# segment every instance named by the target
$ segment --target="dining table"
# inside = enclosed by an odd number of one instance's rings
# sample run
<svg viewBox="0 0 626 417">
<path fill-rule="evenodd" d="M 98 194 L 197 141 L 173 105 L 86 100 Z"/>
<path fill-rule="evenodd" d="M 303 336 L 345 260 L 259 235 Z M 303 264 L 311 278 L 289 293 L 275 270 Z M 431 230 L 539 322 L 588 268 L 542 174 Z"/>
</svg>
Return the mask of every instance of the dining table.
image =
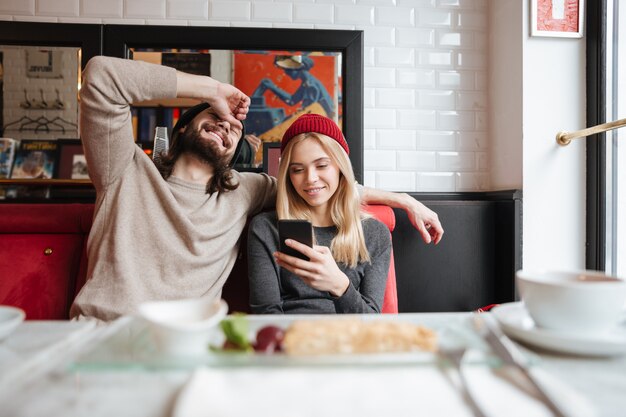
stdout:
<svg viewBox="0 0 626 417">
<path fill-rule="evenodd" d="M 283 353 L 220 352 L 220 338 L 201 355 L 183 356 L 159 352 L 147 323 L 135 316 L 126 316 L 111 322 L 85 321 L 24 321 L 0 343 L 0 416 L 181 417 L 208 416 L 421 416 L 549 416 L 554 415 L 521 374 L 503 364 L 470 324 L 476 314 L 496 322 L 491 312 L 452 312 L 448 313 L 408 313 L 368 316 L 367 320 L 405 321 L 432 328 L 444 345 L 452 340 L 467 348 L 460 371 L 436 352 L 413 352 L 394 354 L 337 355 L 293 358 Z M 626 417 L 626 354 L 592 355 L 566 353 L 513 341 L 524 355 L 525 365 L 539 376 L 547 393 L 562 406 L 566 416 Z M 330 316 L 248 316 L 252 330 L 270 324 L 285 328 L 297 320 L 328 320 Z M 463 389 L 463 381 L 467 382 L 468 392 Z"/>
</svg>

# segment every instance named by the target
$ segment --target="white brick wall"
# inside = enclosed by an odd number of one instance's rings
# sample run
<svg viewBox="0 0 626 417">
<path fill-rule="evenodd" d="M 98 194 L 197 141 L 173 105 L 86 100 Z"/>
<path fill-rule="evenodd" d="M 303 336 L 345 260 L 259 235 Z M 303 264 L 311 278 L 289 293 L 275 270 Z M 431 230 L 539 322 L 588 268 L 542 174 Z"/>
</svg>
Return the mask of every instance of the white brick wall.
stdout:
<svg viewBox="0 0 626 417">
<path fill-rule="evenodd" d="M 364 76 L 365 130 L 364 135 L 365 185 L 400 191 L 480 191 L 490 189 L 487 120 L 488 107 L 487 92 L 487 45 L 488 1 L 482 0 L 150 0 L 1 0 L 0 5 L 0 19 L 24 21 L 192 25 L 343 29 L 364 30 L 365 46 L 364 55 L 365 67 Z"/>
</svg>

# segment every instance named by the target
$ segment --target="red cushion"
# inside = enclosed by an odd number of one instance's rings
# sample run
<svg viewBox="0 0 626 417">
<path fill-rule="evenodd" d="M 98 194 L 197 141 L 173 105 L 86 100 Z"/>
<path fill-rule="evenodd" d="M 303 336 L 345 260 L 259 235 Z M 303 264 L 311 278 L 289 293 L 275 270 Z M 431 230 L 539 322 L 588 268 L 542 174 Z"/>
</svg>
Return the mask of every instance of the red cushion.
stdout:
<svg viewBox="0 0 626 417">
<path fill-rule="evenodd" d="M 394 257 L 392 248 L 389 270 L 384 299 L 382 309 L 382 313 L 398 313 L 398 302 L 396 281 Z M 393 211 L 390 207 L 382 205 L 371 205 L 365 206 L 365 210 L 371 214 L 389 228 L 390 233 L 395 229 L 395 215 Z"/>
<path fill-rule="evenodd" d="M 93 210 L 93 204 L 1 204 L 0 209 L 0 304 L 10 305 L 22 308 L 26 313 L 27 319 L 67 319 L 70 306 L 77 291 L 84 282 L 86 260 L 85 244 L 90 227 Z"/>
</svg>

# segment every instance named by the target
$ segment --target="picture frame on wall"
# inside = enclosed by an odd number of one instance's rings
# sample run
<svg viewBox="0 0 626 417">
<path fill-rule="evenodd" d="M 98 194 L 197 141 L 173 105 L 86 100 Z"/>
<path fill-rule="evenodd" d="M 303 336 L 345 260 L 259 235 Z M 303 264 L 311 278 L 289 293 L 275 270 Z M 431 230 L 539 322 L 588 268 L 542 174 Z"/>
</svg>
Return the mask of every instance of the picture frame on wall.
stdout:
<svg viewBox="0 0 626 417">
<path fill-rule="evenodd" d="M 585 9 L 584 0 L 531 0 L 531 11 L 530 15 L 531 25 L 531 36 L 539 37 L 583 38 L 584 14 Z"/>
<path fill-rule="evenodd" d="M 59 139 L 58 162 L 58 167 L 55 177 L 59 179 L 87 180 L 90 179 L 88 172 L 83 148 L 80 139 Z"/>
<path fill-rule="evenodd" d="M 272 177 L 277 177 L 280 160 L 281 148 L 280 150 L 281 142 L 263 142 L 263 172 Z"/>
</svg>

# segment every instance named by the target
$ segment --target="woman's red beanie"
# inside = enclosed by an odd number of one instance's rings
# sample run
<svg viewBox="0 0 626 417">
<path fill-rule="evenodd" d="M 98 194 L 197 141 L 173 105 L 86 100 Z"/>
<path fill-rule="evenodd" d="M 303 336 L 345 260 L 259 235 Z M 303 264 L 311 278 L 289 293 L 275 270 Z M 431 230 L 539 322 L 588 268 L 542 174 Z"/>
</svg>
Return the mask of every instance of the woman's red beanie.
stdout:
<svg viewBox="0 0 626 417">
<path fill-rule="evenodd" d="M 281 143 L 281 153 L 282 153 L 288 142 L 294 137 L 302 133 L 308 133 L 313 132 L 325 135 L 335 140 L 345 151 L 349 156 L 349 147 L 341 131 L 335 122 L 331 119 L 321 115 L 308 113 L 301 116 L 285 131 Z"/>
</svg>

